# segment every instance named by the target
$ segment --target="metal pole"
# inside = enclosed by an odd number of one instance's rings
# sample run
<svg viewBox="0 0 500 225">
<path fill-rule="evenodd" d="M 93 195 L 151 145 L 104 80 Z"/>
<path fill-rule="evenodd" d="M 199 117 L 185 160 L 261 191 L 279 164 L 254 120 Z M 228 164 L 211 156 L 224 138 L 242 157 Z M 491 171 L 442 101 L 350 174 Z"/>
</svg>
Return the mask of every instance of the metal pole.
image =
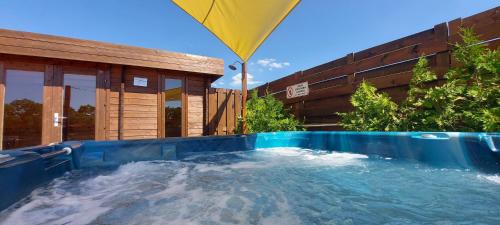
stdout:
<svg viewBox="0 0 500 225">
<path fill-rule="evenodd" d="M 247 134 L 248 133 L 246 119 L 246 113 L 247 115 L 246 109 L 247 91 L 247 73 L 246 62 L 245 62 L 243 63 L 242 64 L 242 130 L 243 134 Z"/>
</svg>

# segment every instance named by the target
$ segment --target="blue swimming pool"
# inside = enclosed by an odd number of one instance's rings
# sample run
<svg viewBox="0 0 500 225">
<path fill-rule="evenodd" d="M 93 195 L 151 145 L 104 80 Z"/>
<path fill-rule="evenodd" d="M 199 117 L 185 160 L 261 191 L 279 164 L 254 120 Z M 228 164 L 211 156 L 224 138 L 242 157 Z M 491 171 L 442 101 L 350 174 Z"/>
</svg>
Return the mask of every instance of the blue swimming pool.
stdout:
<svg viewBox="0 0 500 225">
<path fill-rule="evenodd" d="M 11 201 L 0 214 L 0 223 L 5 224 L 384 224 L 500 224 L 500 198 L 500 154 L 497 147 L 500 141 L 498 134 L 473 133 L 427 133 L 279 132 L 243 136 L 186 138 L 155 140 L 67 143 L 47 148 L 18 151 L 5 151 L 10 155 L 18 154 L 18 159 L 0 164 L 1 190 L 2 203 Z M 36 158 L 60 150 L 65 147 L 71 147 L 71 154 Z M 28 183 L 20 178 L 35 175 L 40 181 Z M 6 189 L 6 185 L 17 186 L 18 190 Z"/>
</svg>

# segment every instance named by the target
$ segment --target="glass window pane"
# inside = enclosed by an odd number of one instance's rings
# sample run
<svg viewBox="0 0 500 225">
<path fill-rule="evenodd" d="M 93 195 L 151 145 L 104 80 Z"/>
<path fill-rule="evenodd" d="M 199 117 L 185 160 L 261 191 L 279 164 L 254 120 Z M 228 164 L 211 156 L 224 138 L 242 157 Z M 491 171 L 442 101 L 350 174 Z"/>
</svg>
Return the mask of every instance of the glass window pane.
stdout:
<svg viewBox="0 0 500 225">
<path fill-rule="evenodd" d="M 91 140 L 95 139 L 95 122 L 96 88 L 96 76 L 89 75 L 65 74 L 64 77 L 64 95 L 63 114 L 65 118 L 63 120 L 63 141 L 72 140 Z"/>
<path fill-rule="evenodd" d="M 44 72 L 8 70 L 6 72 L 6 83 L 4 120 L 3 149 L 9 149 L 37 145 L 41 145 L 42 123 L 43 98 Z"/>
<path fill-rule="evenodd" d="M 165 98 L 165 137 L 178 137 L 182 135 L 182 80 L 176 79 L 165 79 L 165 88 L 164 92 Z"/>
</svg>

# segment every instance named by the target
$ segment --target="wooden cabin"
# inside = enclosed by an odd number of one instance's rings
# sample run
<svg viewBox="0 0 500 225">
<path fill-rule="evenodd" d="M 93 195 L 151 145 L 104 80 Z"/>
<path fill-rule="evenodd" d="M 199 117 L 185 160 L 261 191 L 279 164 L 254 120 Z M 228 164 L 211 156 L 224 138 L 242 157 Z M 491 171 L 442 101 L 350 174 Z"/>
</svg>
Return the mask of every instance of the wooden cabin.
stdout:
<svg viewBox="0 0 500 225">
<path fill-rule="evenodd" d="M 0 145 L 0 149 L 7 149 L 75 140 L 113 140 L 157 138 L 187 136 L 199 136 L 206 133 L 207 115 L 207 94 L 211 83 L 223 75 L 224 61 L 220 59 L 201 56 L 69 38 L 0 29 Z"/>
</svg>

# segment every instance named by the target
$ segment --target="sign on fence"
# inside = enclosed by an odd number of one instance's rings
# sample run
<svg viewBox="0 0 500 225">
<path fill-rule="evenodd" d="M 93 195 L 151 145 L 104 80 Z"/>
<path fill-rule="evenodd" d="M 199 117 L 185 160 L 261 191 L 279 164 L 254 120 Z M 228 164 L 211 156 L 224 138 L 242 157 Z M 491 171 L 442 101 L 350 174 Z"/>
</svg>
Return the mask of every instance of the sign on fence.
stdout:
<svg viewBox="0 0 500 225">
<path fill-rule="evenodd" d="M 309 93 L 308 82 L 303 82 L 295 85 L 289 86 L 288 86 L 286 90 L 287 94 L 287 99 L 299 97 L 303 96 L 307 96 Z"/>
</svg>

